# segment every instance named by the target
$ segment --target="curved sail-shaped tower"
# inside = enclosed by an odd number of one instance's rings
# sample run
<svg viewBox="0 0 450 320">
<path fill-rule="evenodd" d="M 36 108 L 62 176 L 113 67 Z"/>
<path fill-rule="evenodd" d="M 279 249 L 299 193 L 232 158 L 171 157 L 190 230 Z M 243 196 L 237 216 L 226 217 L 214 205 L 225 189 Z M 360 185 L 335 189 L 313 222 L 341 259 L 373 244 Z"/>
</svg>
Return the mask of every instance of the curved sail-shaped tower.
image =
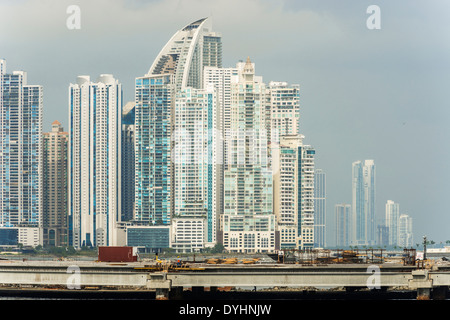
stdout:
<svg viewBox="0 0 450 320">
<path fill-rule="evenodd" d="M 207 18 L 203 18 L 187 25 L 173 35 L 159 53 L 145 76 L 136 78 L 135 97 L 135 211 L 134 220 L 143 224 L 154 225 L 169 225 L 174 208 L 173 165 L 173 148 L 174 142 L 172 137 L 177 129 L 175 121 L 176 114 L 175 110 L 177 95 L 188 88 L 203 89 L 203 70 L 204 66 L 222 67 L 222 50 L 221 37 L 211 30 L 211 21 Z"/>
<path fill-rule="evenodd" d="M 203 86 L 202 80 L 203 66 L 209 66 L 222 67 L 222 49 L 220 36 L 211 30 L 211 23 L 209 19 L 204 18 L 189 24 L 180 30 L 176 32 L 159 53 L 149 70 L 147 75 L 174 74 L 175 88 L 177 92 L 187 87 L 200 88 Z"/>
</svg>

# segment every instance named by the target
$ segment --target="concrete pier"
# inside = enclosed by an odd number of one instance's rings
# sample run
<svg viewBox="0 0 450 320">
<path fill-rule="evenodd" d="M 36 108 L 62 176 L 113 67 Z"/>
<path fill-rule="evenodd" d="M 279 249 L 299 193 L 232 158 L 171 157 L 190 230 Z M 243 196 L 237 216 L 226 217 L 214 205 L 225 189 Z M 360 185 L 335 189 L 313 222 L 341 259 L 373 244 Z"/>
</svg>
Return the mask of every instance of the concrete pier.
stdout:
<svg viewBox="0 0 450 320">
<path fill-rule="evenodd" d="M 450 266 L 431 270 L 419 269 L 414 266 L 405 266 L 397 264 L 382 264 L 378 265 L 358 264 L 314 265 L 305 266 L 296 264 L 212 265 L 198 263 L 180 268 L 171 268 L 146 262 L 117 263 L 54 261 L 45 262 L 41 261 L 0 261 L 0 284 L 4 287 L 25 287 L 30 286 L 48 288 L 80 289 L 87 288 L 114 288 L 124 290 L 155 290 L 157 300 L 182 299 L 183 289 L 188 288 L 194 292 L 202 292 L 207 288 L 213 291 L 225 287 L 278 287 L 293 288 L 298 287 L 321 288 L 347 288 L 348 290 L 366 288 L 378 290 L 399 287 L 417 291 L 417 299 L 445 299 L 450 283 Z"/>
</svg>

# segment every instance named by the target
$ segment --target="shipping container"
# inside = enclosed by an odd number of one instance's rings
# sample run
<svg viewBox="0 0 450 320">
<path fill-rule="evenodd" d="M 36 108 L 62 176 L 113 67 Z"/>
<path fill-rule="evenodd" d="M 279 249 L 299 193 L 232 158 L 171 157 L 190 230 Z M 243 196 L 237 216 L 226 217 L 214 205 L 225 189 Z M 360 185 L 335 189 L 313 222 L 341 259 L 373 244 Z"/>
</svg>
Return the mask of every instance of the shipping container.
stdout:
<svg viewBox="0 0 450 320">
<path fill-rule="evenodd" d="M 125 246 L 102 246 L 98 248 L 98 261 L 107 262 L 133 262 L 137 261 L 137 256 L 134 252 L 133 247 Z"/>
</svg>

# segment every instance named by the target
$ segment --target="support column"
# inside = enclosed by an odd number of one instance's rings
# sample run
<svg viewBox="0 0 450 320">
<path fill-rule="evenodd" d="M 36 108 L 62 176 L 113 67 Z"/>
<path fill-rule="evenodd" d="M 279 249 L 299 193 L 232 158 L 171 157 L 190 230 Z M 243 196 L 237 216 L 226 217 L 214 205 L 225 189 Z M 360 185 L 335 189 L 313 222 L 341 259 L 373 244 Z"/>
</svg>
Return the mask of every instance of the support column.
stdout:
<svg viewBox="0 0 450 320">
<path fill-rule="evenodd" d="M 163 288 L 156 288 L 156 300 L 169 300 L 169 289 Z"/>
<path fill-rule="evenodd" d="M 148 275 L 147 282 L 147 288 L 151 289 L 155 289 L 156 293 L 156 300 L 167 300 L 169 299 L 169 295 L 171 288 L 171 280 L 167 279 L 167 274 L 168 273 L 165 272 L 161 273 L 153 273 Z"/>
<path fill-rule="evenodd" d="M 433 281 L 429 276 L 428 270 L 415 270 L 413 271 L 412 272 L 412 279 L 409 280 L 409 285 L 410 289 L 417 290 L 417 300 L 429 300 L 431 297 L 431 291 L 433 288 Z"/>
</svg>

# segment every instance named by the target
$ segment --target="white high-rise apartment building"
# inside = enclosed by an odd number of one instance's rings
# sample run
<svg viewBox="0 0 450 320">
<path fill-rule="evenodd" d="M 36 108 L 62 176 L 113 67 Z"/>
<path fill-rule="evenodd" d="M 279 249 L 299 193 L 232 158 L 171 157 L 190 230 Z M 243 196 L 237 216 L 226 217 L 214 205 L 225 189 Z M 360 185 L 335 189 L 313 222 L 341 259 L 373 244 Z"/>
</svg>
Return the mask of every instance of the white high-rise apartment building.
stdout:
<svg viewBox="0 0 450 320">
<path fill-rule="evenodd" d="M 272 144 L 279 144 L 281 136 L 294 135 L 299 134 L 300 105 L 299 100 L 300 90 L 299 85 L 290 85 L 286 82 L 280 82 L 270 81 L 268 87 L 268 107 L 270 111 L 268 119 L 270 120 L 270 134 L 269 136 Z"/>
<path fill-rule="evenodd" d="M 282 249 L 312 249 L 314 245 L 314 159 L 315 150 L 311 146 L 303 144 L 304 135 L 289 135 L 281 137 L 279 148 L 274 149 L 273 166 L 274 170 L 273 183 L 274 211 L 277 221 L 277 227 L 280 239 L 280 245 Z"/>
<path fill-rule="evenodd" d="M 385 206 L 385 224 L 388 228 L 389 240 L 389 245 L 396 246 L 399 242 L 399 223 L 400 213 L 399 204 L 391 200 L 388 200 Z"/>
<path fill-rule="evenodd" d="M 399 218 L 399 234 L 398 245 L 405 248 L 412 248 L 414 244 L 413 235 L 413 223 L 412 219 L 409 215 L 405 214 L 401 214 Z"/>
<path fill-rule="evenodd" d="M 70 138 L 69 147 L 69 170 L 70 184 L 69 195 L 70 239 L 74 247 L 79 248 L 83 246 L 105 246 L 118 245 L 116 235 L 116 226 L 121 216 L 121 143 L 122 87 L 118 80 L 108 74 L 102 74 L 95 83 L 87 76 L 78 76 L 75 84 L 70 84 L 69 89 Z"/>
<path fill-rule="evenodd" d="M 222 210 L 222 163 L 221 114 L 218 104 L 215 87 L 211 83 L 204 89 L 186 88 L 178 93 L 175 102 L 175 108 L 172 158 L 173 166 L 173 185 L 174 199 L 173 226 L 184 226 L 180 229 L 173 228 L 174 234 L 173 245 L 179 247 L 180 250 L 197 251 L 207 246 L 213 246 L 216 242 L 219 215 Z M 200 235 L 188 239 L 180 233 L 188 225 L 198 226 L 194 229 L 205 233 L 202 242 L 192 240 L 200 239 Z M 197 227 L 204 224 L 204 230 Z M 196 233 L 192 228 L 192 236 Z M 183 223 L 176 220 L 183 219 Z M 179 240 L 183 239 L 184 243 Z M 199 222 L 203 220 L 203 224 Z"/>
<path fill-rule="evenodd" d="M 205 66 L 204 71 L 204 82 L 205 86 L 208 84 L 212 84 L 216 89 L 218 100 L 218 109 L 221 110 L 221 128 L 223 140 L 223 167 L 225 171 L 231 162 L 229 150 L 231 143 L 231 87 L 232 79 L 236 78 L 238 74 L 238 67 L 225 68 L 208 66 Z"/>
<path fill-rule="evenodd" d="M 352 164 L 352 230 L 352 244 L 357 246 L 370 245 L 374 245 L 376 240 L 375 231 L 375 165 L 373 160 L 365 160 L 364 162 L 360 161 L 357 161 Z"/>
<path fill-rule="evenodd" d="M 18 234 L 23 232 L 33 234 L 32 245 L 42 244 L 41 230 L 42 224 L 42 144 L 43 87 L 38 85 L 28 85 L 27 80 L 27 73 L 23 71 L 15 71 L 11 74 L 6 73 L 6 60 L 0 59 L 0 228 L 7 228 L 6 233 L 10 233 L 11 228 L 15 228 L 14 234 L 17 241 Z M 20 243 L 29 245 L 29 241 Z M 25 231 L 18 231 L 19 227 Z"/>
<path fill-rule="evenodd" d="M 275 250 L 275 217 L 273 213 L 272 184 L 272 172 L 268 166 L 266 120 L 266 86 L 260 77 L 255 76 L 254 64 L 248 58 L 245 63 L 238 63 L 239 76 L 234 78 L 231 88 L 231 144 L 229 150 L 229 155 L 231 162 L 224 174 L 224 212 L 222 222 L 223 244 L 226 249 L 232 252 L 266 252 Z"/>
</svg>

